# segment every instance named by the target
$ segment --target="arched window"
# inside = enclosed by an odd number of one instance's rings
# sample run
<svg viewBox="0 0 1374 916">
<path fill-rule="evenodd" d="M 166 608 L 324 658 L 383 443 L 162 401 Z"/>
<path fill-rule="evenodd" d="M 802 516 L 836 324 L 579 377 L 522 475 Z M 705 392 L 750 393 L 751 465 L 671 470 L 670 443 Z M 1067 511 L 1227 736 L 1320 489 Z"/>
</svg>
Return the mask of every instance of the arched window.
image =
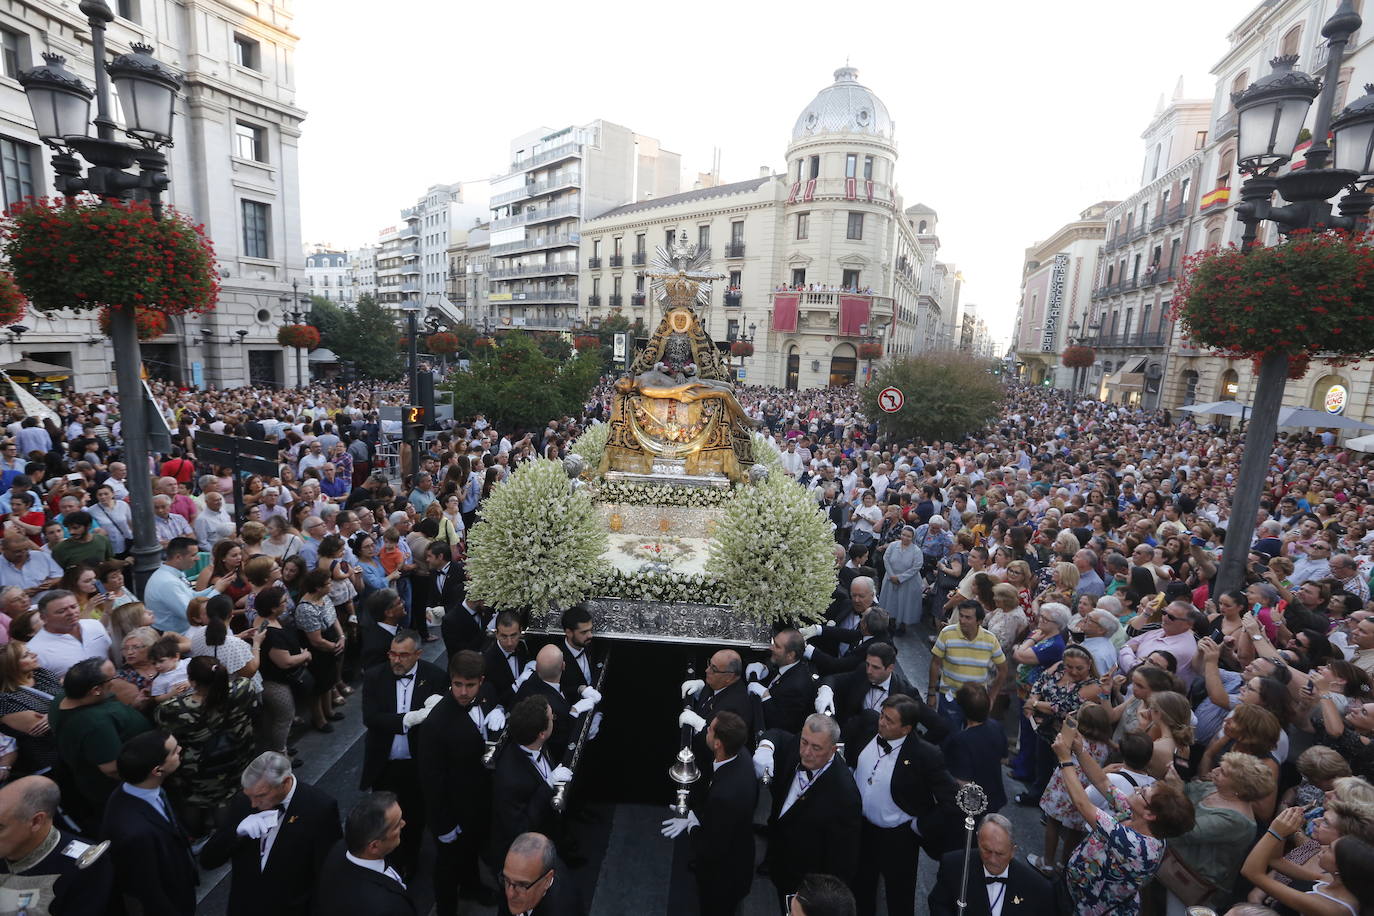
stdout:
<svg viewBox="0 0 1374 916">
<path fill-rule="evenodd" d="M 1280 46 L 1280 55 L 1298 55 L 1302 34 L 1302 25 L 1300 24 L 1291 28 L 1283 37 Z"/>
<path fill-rule="evenodd" d="M 1233 369 L 1229 369 L 1221 374 L 1217 392 L 1217 400 L 1232 401 L 1237 400 L 1238 388 L 1238 373 Z"/>
<path fill-rule="evenodd" d="M 1242 70 L 1233 80 L 1228 96 L 1228 100 L 1232 94 L 1239 93 L 1246 89 L 1249 84 L 1249 79 L 1248 70 Z M 1233 101 L 1230 106 L 1231 110 L 1235 110 Z"/>
<path fill-rule="evenodd" d="M 918 234 L 924 234 L 927 232 L 927 228 L 928 224 L 926 220 L 921 220 L 918 224 Z"/>
<path fill-rule="evenodd" d="M 857 356 L 855 348 L 851 345 L 846 343 L 836 347 L 832 354 L 830 362 L 829 378 L 827 384 L 833 387 L 840 387 L 852 384 L 856 381 L 857 373 Z"/>
<path fill-rule="evenodd" d="M 1330 374 L 1318 379 L 1313 385 L 1308 405 L 1314 409 L 1334 414 L 1340 414 L 1347 411 L 1350 398 L 1351 387 L 1349 381 L 1341 375 Z"/>
<path fill-rule="evenodd" d="M 1197 371 L 1189 369 L 1182 372 L 1182 378 L 1184 386 L 1183 406 L 1190 405 L 1196 403 L 1196 393 L 1199 380 L 1199 375 Z"/>
<path fill-rule="evenodd" d="M 799 385 L 800 356 L 798 347 L 794 345 L 788 348 L 788 354 L 787 358 L 785 386 L 788 390 L 797 390 Z"/>
</svg>

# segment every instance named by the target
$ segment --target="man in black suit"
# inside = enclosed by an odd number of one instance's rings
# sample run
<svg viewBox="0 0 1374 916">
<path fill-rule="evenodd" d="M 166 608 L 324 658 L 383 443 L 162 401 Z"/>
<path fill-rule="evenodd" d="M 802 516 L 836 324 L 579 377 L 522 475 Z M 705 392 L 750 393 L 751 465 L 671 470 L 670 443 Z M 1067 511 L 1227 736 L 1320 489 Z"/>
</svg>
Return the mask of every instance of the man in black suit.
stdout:
<svg viewBox="0 0 1374 916">
<path fill-rule="evenodd" d="M 848 593 L 853 580 L 861 575 L 860 569 L 868 564 L 870 549 L 868 545 L 852 544 L 848 547 L 847 560 L 838 572 L 837 578 L 838 586 Z"/>
<path fill-rule="evenodd" d="M 0 853 L 0 895 L 9 901 L 18 899 L 17 894 L 37 892 L 46 907 L 41 911 L 62 916 L 108 916 L 113 906 L 115 887 L 114 861 L 107 851 L 55 826 L 62 794 L 56 782 L 43 776 L 20 777 L 0 788 Z"/>
<path fill-rule="evenodd" d="M 251 762 L 240 777 L 242 791 L 231 800 L 226 819 L 205 844 L 199 856 L 202 867 L 211 870 L 231 861 L 230 891 L 226 916 L 297 916 L 308 911 L 326 854 L 342 836 L 338 803 L 324 791 L 295 778 L 289 758 L 269 750 Z"/>
<path fill-rule="evenodd" d="M 162 784 L 181 764 L 181 749 L 176 739 L 166 732 L 154 729 L 129 739 L 120 750 L 115 763 L 122 783 L 107 799 L 101 834 L 111 842 L 118 891 L 126 909 L 147 916 L 182 916 L 194 912 L 199 876 L 185 829 L 178 820 Z"/>
<path fill-rule="evenodd" d="M 387 655 L 398 628 L 403 624 L 407 613 L 404 601 L 394 589 L 384 588 L 373 592 L 364 603 L 361 618 L 360 647 L 360 665 L 364 671 L 386 662 Z"/>
<path fill-rule="evenodd" d="M 755 856 L 753 817 L 758 797 L 758 784 L 745 742 L 748 733 L 744 721 L 731 711 L 720 711 L 714 715 L 706 731 L 706 741 L 712 750 L 711 779 L 703 797 L 696 800 L 687 818 L 673 818 L 663 822 L 663 835 L 673 838 L 688 830 L 693 870 L 696 877 L 701 916 L 730 916 L 735 913 L 741 900 L 748 895 L 752 883 Z"/>
<path fill-rule="evenodd" d="M 510 844 L 518 835 L 532 831 L 554 836 L 557 826 L 557 815 L 552 806 L 555 783 L 571 781 L 572 775 L 568 769 L 551 761 L 545 753 L 545 746 L 554 730 L 554 715 L 544 696 L 532 696 L 521 700 L 511 711 L 507 725 L 507 741 L 496 761 L 491 794 L 492 820 L 489 861 L 495 866 L 503 861 Z"/>
<path fill-rule="evenodd" d="M 400 804 L 393 793 L 380 791 L 363 796 L 349 813 L 345 826 L 343 842 L 335 845 L 327 857 L 315 892 L 312 916 L 418 916 L 416 905 L 399 873 L 386 863 L 386 857 L 399 847 L 405 823 Z"/>
<path fill-rule="evenodd" d="M 819 687 L 817 698 L 817 711 L 824 711 L 822 701 L 828 700 L 841 727 L 846 743 L 862 737 L 865 742 L 871 739 L 882 701 L 891 696 L 908 696 L 918 701 L 918 730 L 925 738 L 938 746 L 949 733 L 948 723 L 934 710 L 922 703 L 920 693 L 896 668 L 896 650 L 888 643 L 874 642 L 864 648 L 864 667 L 838 679 L 829 697 L 830 686 Z"/>
<path fill-rule="evenodd" d="M 913 914 L 919 855 L 921 848 L 936 859 L 954 845 L 953 830 L 957 823 L 954 782 L 945 768 L 939 749 L 919 736 L 915 729 L 922 704 L 910 697 L 898 695 L 884 700 L 875 730 L 846 745 L 846 754 L 863 800 L 863 821 L 860 839 L 859 876 L 853 884 L 861 916 L 873 916 L 879 877 L 885 882 L 889 914 Z"/>
<path fill-rule="evenodd" d="M 497 912 L 499 916 L 585 916 L 577 888 L 558 859 L 553 844 L 547 836 L 533 832 L 526 832 L 514 839 L 506 855 L 500 873 L 504 894 Z"/>
<path fill-rule="evenodd" d="M 582 688 L 593 687 L 596 682 L 599 663 L 592 650 L 593 626 L 590 613 L 584 605 L 579 604 L 565 611 L 561 620 L 565 635 L 561 646 L 565 663 L 562 685 L 565 696 L 572 698 L 583 695 Z"/>
<path fill-rule="evenodd" d="M 969 870 L 966 916 L 992 916 L 999 904 L 998 916 L 1053 916 L 1055 912 L 1055 895 L 1051 884 L 1030 866 L 1016 858 L 1016 847 L 1012 838 L 1012 824 L 1000 814 L 985 815 L 977 836 L 977 859 Z M 965 860 L 964 850 L 956 849 L 941 857 L 935 885 L 928 898 L 929 913 L 933 916 L 955 916 L 960 912 L 957 905 Z"/>
<path fill-rule="evenodd" d="M 367 729 L 360 788 L 366 790 L 387 790 L 395 793 L 405 815 L 406 825 L 396 857 L 397 866 L 406 874 L 414 867 L 424 824 L 424 805 L 410 732 L 424 721 L 431 708 L 441 700 L 449 683 L 444 670 L 420 658 L 420 637 L 414 630 L 398 629 L 388 653 L 388 665 L 375 667 L 365 674 L 363 682 L 363 720 Z"/>
<path fill-rule="evenodd" d="M 707 666 L 704 678 L 686 681 L 682 686 L 683 697 L 690 702 L 680 719 L 680 724 L 690 724 L 696 732 L 692 744 L 699 770 L 709 781 L 713 754 L 704 732 L 707 724 L 717 712 L 728 711 L 739 717 L 744 724 L 746 732 L 745 748 L 752 748 L 763 728 L 761 706 L 758 699 L 750 694 L 743 680 L 744 667 L 739 653 L 728 648 L 714 653 Z"/>
<path fill-rule="evenodd" d="M 434 892 L 438 916 L 455 916 L 458 898 L 474 900 L 488 907 L 496 901 L 495 891 L 481 883 L 477 860 L 487 841 L 490 825 L 491 775 L 483 762 L 488 731 L 504 728 L 504 715 L 484 681 L 484 661 L 475 651 L 462 650 L 449 659 L 449 692 L 433 708 L 420 730 L 417 760 L 425 801 L 427 823 L 436 841 L 435 881 Z"/>
<path fill-rule="evenodd" d="M 508 711 L 514 706 L 516 683 L 525 671 L 531 659 L 530 653 L 523 640 L 523 628 L 519 614 L 508 610 L 498 613 L 495 619 L 495 640 L 483 652 L 485 663 L 485 679 L 500 705 Z"/>
<path fill-rule="evenodd" d="M 799 733 L 814 705 L 816 689 L 811 666 L 803 657 L 805 642 L 796 629 L 783 629 L 774 636 L 770 648 L 771 674 L 763 665 L 756 663 L 750 666 L 753 672 L 766 679 L 748 684 L 748 691 L 763 700 L 764 726 L 770 730 L 778 729 L 795 734 Z"/>
<path fill-rule="evenodd" d="M 580 688 L 582 696 L 564 691 L 569 679 L 565 675 L 565 655 L 557 645 L 546 645 L 537 652 L 534 673 L 525 680 L 516 693 L 517 701 L 533 696 L 543 697 L 551 708 L 555 721 L 553 733 L 544 749 L 555 765 L 563 762 L 582 716 L 590 713 L 601 696 L 592 688 L 584 686 Z"/>
<path fill-rule="evenodd" d="M 861 667 L 865 647 L 873 642 L 888 642 L 890 618 L 885 610 L 871 606 L 860 619 L 857 629 L 849 629 L 845 627 L 812 625 L 801 628 L 800 632 L 809 642 L 803 654 L 821 676 L 844 674 Z"/>
<path fill-rule="evenodd" d="M 828 716 L 814 714 L 805 719 L 798 741 L 784 740 L 777 733 L 761 742 L 755 758 L 765 772 L 777 771 L 771 788 L 772 800 L 768 829 L 769 841 L 765 862 L 780 899 L 795 890 L 802 877 L 813 872 L 833 875 L 851 884 L 857 870 L 862 804 L 852 772 L 836 754 L 839 726 Z"/>
<path fill-rule="evenodd" d="M 447 613 L 458 607 L 465 598 L 466 576 L 463 564 L 451 559 L 452 553 L 449 545 L 441 541 L 432 541 L 425 547 L 425 560 L 429 569 L 433 571 L 431 599 L 432 604 L 442 606 Z"/>
</svg>

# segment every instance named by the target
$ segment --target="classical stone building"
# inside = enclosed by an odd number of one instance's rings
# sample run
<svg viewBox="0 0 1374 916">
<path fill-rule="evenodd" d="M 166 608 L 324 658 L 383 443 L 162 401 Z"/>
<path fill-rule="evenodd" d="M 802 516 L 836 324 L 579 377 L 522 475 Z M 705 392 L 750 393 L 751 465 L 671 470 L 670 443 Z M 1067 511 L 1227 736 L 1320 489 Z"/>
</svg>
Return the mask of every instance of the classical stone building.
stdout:
<svg viewBox="0 0 1374 916">
<path fill-rule="evenodd" d="M 171 184 L 166 199 L 205 227 L 216 248 L 222 287 L 219 309 L 208 315 L 172 319 L 166 335 L 142 346 L 148 373 L 190 385 L 295 384 L 295 363 L 275 341 L 282 319 L 281 297 L 289 293 L 292 280 L 304 282 L 300 231 L 297 146 L 305 113 L 295 105 L 295 42 L 289 3 L 264 0 L 251 4 L 221 0 L 116 0 L 108 5 L 118 14 L 106 33 L 110 54 L 126 53 L 135 42 L 153 46 L 153 55 L 185 76 L 174 124 L 175 146 L 169 150 Z M 47 51 L 66 56 L 67 66 L 93 87 L 93 64 L 88 24 L 73 1 L 28 0 L 0 5 L 0 166 L 5 206 L 22 197 L 54 194 L 47 152 L 37 142 L 29 107 L 16 77 Z M 93 390 L 113 386 L 112 349 L 93 318 L 64 315 L 26 315 L 22 337 L 0 337 L 0 362 L 18 358 L 22 354 L 72 368 L 74 386 Z"/>
</svg>

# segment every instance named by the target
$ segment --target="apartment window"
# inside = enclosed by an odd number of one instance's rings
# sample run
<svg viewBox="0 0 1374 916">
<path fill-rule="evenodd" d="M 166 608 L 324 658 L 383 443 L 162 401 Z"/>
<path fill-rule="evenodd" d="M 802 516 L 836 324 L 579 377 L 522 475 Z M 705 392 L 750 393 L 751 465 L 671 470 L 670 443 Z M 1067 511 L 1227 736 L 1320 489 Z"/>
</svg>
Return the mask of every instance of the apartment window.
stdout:
<svg viewBox="0 0 1374 916">
<path fill-rule="evenodd" d="M 675 230 L 670 229 L 665 231 L 665 249 L 671 252 L 672 247 L 675 239 Z"/>
<path fill-rule="evenodd" d="M 731 224 L 731 242 L 738 245 L 744 241 L 744 221 L 733 221 Z"/>
<path fill-rule="evenodd" d="M 270 257 L 270 205 L 256 201 L 244 200 L 242 204 L 243 226 L 243 257 L 266 259 Z"/>
<path fill-rule="evenodd" d="M 1152 304 L 1145 304 L 1142 309 L 1142 314 L 1140 328 L 1140 333 L 1142 336 L 1148 334 L 1151 330 L 1150 324 L 1151 320 Z"/>
<path fill-rule="evenodd" d="M 1302 34 L 1302 25 L 1296 25 L 1285 34 L 1282 40 L 1280 48 L 1280 55 L 1298 55 Z"/>
<path fill-rule="evenodd" d="M 842 288 L 851 291 L 857 291 L 860 287 L 860 270 L 846 269 L 842 271 Z"/>
<path fill-rule="evenodd" d="M 864 157 L 863 177 L 867 180 L 872 180 L 874 176 L 874 157 L 870 155 Z"/>
<path fill-rule="evenodd" d="M 727 322 L 727 340 L 732 341 L 736 340 L 739 335 L 739 323 L 738 319 L 729 319 Z"/>
<path fill-rule="evenodd" d="M 1180 188 L 1180 196 L 1179 200 L 1180 204 L 1185 204 L 1189 201 L 1190 183 L 1190 178 L 1184 178 L 1181 183 Z"/>
<path fill-rule="evenodd" d="M 623 237 L 613 237 L 613 255 L 618 257 L 622 255 L 622 247 Z"/>
<path fill-rule="evenodd" d="M 852 179 L 857 177 L 857 172 L 858 158 L 857 154 L 851 153 L 846 154 L 845 169 L 845 178 Z"/>
<path fill-rule="evenodd" d="M 612 296 L 619 297 L 622 293 L 622 277 L 619 275 L 615 275 L 612 281 L 613 285 L 612 292 Z"/>
<path fill-rule="evenodd" d="M 850 212 L 848 215 L 846 238 L 852 240 L 861 240 L 863 237 L 863 220 L 864 214 L 860 212 Z"/>
<path fill-rule="evenodd" d="M 698 240 L 697 245 L 699 251 L 704 251 L 710 248 L 710 225 L 702 225 L 698 227 Z"/>
<path fill-rule="evenodd" d="M 810 157 L 810 162 L 809 179 L 815 179 L 819 178 L 820 166 L 820 155 L 814 155 Z"/>
<path fill-rule="evenodd" d="M 638 294 L 644 294 L 645 280 L 644 274 L 640 273 L 635 276 L 635 292 Z"/>
<path fill-rule="evenodd" d="M 235 121 L 235 153 L 239 158 L 261 162 L 266 162 L 265 128 L 239 121 Z"/>
<path fill-rule="evenodd" d="M 7 139 L 0 138 L 0 171 L 3 171 L 4 189 L 4 205 L 8 207 L 24 199 L 36 196 L 33 164 L 35 157 L 36 148 L 30 145 Z"/>
<path fill-rule="evenodd" d="M 600 285 L 601 279 L 598 277 L 592 279 L 592 296 L 596 297 L 600 297 Z"/>
<path fill-rule="evenodd" d="M 1146 228 L 1149 221 L 1149 204 L 1147 203 L 1142 205 L 1139 225 L 1142 230 Z"/>
<path fill-rule="evenodd" d="M 806 282 L 806 272 L 805 268 L 794 268 L 792 271 L 792 286 L 797 287 L 804 287 Z"/>
<path fill-rule="evenodd" d="M 0 29 L 0 69 L 6 77 L 17 79 L 23 67 L 25 37 L 20 34 L 7 29 Z"/>
<path fill-rule="evenodd" d="M 601 248 L 602 240 L 600 239 L 593 240 L 592 257 L 596 258 L 600 258 L 601 254 Z"/>
<path fill-rule="evenodd" d="M 729 289 L 739 289 L 742 283 L 742 271 L 738 270 L 729 271 L 728 282 Z"/>
<path fill-rule="evenodd" d="M 1200 150 L 1204 148 L 1207 141 L 1208 131 L 1204 130 L 1200 130 L 1195 133 L 1195 139 L 1194 150 Z"/>
<path fill-rule="evenodd" d="M 233 39 L 233 62 L 239 66 L 250 69 L 259 70 L 260 66 L 259 43 L 251 39 L 240 35 L 235 35 Z"/>
<path fill-rule="evenodd" d="M 116 7 L 116 12 L 119 17 L 127 20 L 137 22 L 138 21 L 138 0 L 118 0 Z"/>
<path fill-rule="evenodd" d="M 642 256 L 646 253 L 646 236 L 642 233 L 636 234 L 636 246 L 635 253 Z"/>
<path fill-rule="evenodd" d="M 797 213 L 796 234 L 796 240 L 804 240 L 808 238 L 809 224 L 809 213 Z"/>
</svg>

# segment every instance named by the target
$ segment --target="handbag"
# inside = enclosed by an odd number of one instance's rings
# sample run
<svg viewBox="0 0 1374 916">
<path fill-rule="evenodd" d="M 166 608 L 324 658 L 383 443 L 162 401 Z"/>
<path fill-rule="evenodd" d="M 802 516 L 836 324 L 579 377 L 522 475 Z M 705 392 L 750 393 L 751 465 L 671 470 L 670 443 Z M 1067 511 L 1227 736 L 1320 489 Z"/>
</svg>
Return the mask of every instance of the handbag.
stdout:
<svg viewBox="0 0 1374 916">
<path fill-rule="evenodd" d="M 1204 903 L 1216 893 L 1218 887 L 1191 867 L 1183 858 L 1172 849 L 1166 849 L 1162 862 L 1155 876 L 1157 880 L 1186 906 L 1196 906 Z"/>
</svg>

